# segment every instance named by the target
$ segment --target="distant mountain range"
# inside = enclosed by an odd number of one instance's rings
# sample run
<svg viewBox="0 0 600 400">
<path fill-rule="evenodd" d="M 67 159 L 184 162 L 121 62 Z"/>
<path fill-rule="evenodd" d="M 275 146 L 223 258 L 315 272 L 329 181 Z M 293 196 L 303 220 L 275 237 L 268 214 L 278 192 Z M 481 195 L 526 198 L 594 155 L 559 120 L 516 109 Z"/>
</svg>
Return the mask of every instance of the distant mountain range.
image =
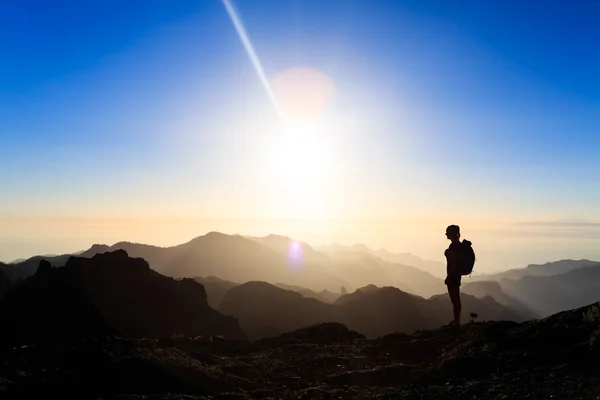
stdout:
<svg viewBox="0 0 600 400">
<path fill-rule="evenodd" d="M 371 285 L 382 287 L 393 286 L 404 292 L 427 299 L 440 294 L 446 296 L 446 288 L 441 278 L 446 270 L 444 264 L 421 259 L 409 253 L 394 254 L 382 249 L 375 251 L 364 245 L 343 246 L 337 245 L 313 247 L 284 236 L 272 235 L 261 237 L 234 235 L 212 232 L 177 246 L 163 247 L 127 242 L 120 242 L 110 246 L 97 244 L 86 250 L 78 253 L 80 257 L 88 258 L 101 253 L 124 249 L 130 256 L 145 259 L 153 270 L 163 275 L 179 279 L 191 277 L 205 286 L 209 304 L 218 309 L 227 291 L 248 282 L 269 282 L 282 289 L 291 290 L 326 304 L 331 304 L 343 295 Z M 563 310 L 582 306 L 596 299 L 595 271 L 600 269 L 600 262 L 587 260 L 562 260 L 554 262 L 533 265 L 496 274 L 471 276 L 463 279 L 462 292 L 483 299 L 489 295 L 499 303 L 522 315 L 541 317 Z M 0 264 L 0 269 L 12 284 L 33 275 L 42 259 L 54 266 L 65 265 L 71 254 L 51 256 L 38 256 L 13 264 Z M 7 291 L 5 283 L 0 296 Z"/>
<path fill-rule="evenodd" d="M 444 292 L 445 288 L 442 280 L 413 266 L 393 263 L 384 260 L 368 252 L 350 252 L 334 251 L 327 254 L 315 250 L 308 245 L 283 236 L 271 235 L 261 238 L 212 232 L 177 246 L 163 247 L 127 242 L 120 242 L 110 246 L 97 244 L 78 254 L 82 257 L 90 257 L 96 254 L 121 249 L 134 257 L 144 258 L 159 273 L 176 278 L 191 277 L 213 277 L 232 282 L 265 281 L 310 289 L 316 293 L 323 292 L 340 293 L 343 286 L 348 292 L 370 284 L 396 286 L 406 291 L 415 293 L 425 297 Z M 6 273 L 13 279 L 33 274 L 40 260 L 45 258 L 53 265 L 63 265 L 70 255 L 49 256 L 36 256 L 19 263 L 8 265 Z"/>
<path fill-rule="evenodd" d="M 493 298 L 501 304 L 520 310 L 526 314 L 531 319 L 540 317 L 535 313 L 520 302 L 514 298 L 507 295 L 500 284 L 500 282 L 494 281 L 476 281 L 474 282 L 468 282 L 461 287 L 461 291 L 479 298 L 484 298 L 489 296 Z"/>
<path fill-rule="evenodd" d="M 363 244 L 357 244 L 350 246 L 336 244 L 331 245 L 317 246 L 315 249 L 325 254 L 338 253 L 347 253 L 351 252 L 366 253 L 385 261 L 391 263 L 411 266 L 444 280 L 446 272 L 446 267 L 445 263 L 423 259 L 410 253 L 392 253 L 385 249 L 373 250 Z"/>
<path fill-rule="evenodd" d="M 351 288 L 363 287 L 371 284 L 379 286 L 394 286 L 411 293 L 426 297 L 446 292 L 446 287 L 441 279 L 434 276 L 415 267 L 388 262 L 368 252 L 356 251 L 330 252 L 331 261 L 328 265 L 331 272 L 342 277 L 351 284 Z"/>
<path fill-rule="evenodd" d="M 65 335 L 114 334 L 131 337 L 167 337 L 178 334 L 188 336 L 216 334 L 231 338 L 257 340 L 323 322 L 340 322 L 370 338 L 396 332 L 409 333 L 416 330 L 438 327 L 450 320 L 451 308 L 444 294 L 427 299 L 407 293 L 393 287 L 366 286 L 348 294 L 325 292 L 314 292 L 306 288 L 283 285 L 279 287 L 265 282 L 251 281 L 241 285 L 214 277 L 190 279 L 175 279 L 166 277 L 152 270 L 144 259 L 130 257 L 124 249 L 95 254 L 91 258 L 70 256 L 63 267 L 57 267 L 45 260 L 39 260 L 36 272 L 30 277 L 17 281 L 0 302 L 0 312 L 4 323 L 14 328 L 0 332 L 0 343 L 27 343 L 38 339 Z M 464 309 L 479 313 L 479 320 L 496 319 L 523 320 L 519 314 L 488 297 L 484 299 L 463 295 Z M 207 293 L 211 293 L 212 301 L 208 299 Z M 465 312 L 465 323 L 469 316 Z"/>
<path fill-rule="evenodd" d="M 544 264 L 534 264 L 522 269 L 514 269 L 502 273 L 485 276 L 476 276 L 474 281 L 463 286 L 464 292 L 480 296 L 487 292 L 504 304 L 511 305 L 539 317 L 544 317 L 562 311 L 583 306 L 600 299 L 600 262 L 585 260 L 562 260 Z"/>
<path fill-rule="evenodd" d="M 270 247 L 239 235 L 229 235 L 212 232 L 180 245 L 166 248 L 126 242 L 121 242 L 111 246 L 95 245 L 81 255 L 87 257 L 98 253 L 122 249 L 132 256 L 143 258 L 149 262 L 153 269 L 162 274 L 178 278 L 200 276 L 214 276 L 234 282 L 245 282 L 253 280 L 264 280 L 306 287 L 318 290 L 328 289 L 335 290 L 348 283 L 320 266 L 302 258 L 292 258 Z"/>
<path fill-rule="evenodd" d="M 516 280 L 504 279 L 499 282 L 507 294 L 538 314 L 544 317 L 562 311 L 579 307 L 583 304 L 598 301 L 600 297 L 600 265 L 575 269 L 561 274 L 545 276 L 526 276 Z"/>
<path fill-rule="evenodd" d="M 524 268 L 512 269 L 502 272 L 494 274 L 485 274 L 473 276 L 473 280 L 491 280 L 500 281 L 505 279 L 516 280 L 523 278 L 527 276 L 534 277 L 538 277 L 556 275 L 566 273 L 580 268 L 589 267 L 600 267 L 600 261 L 593 261 L 585 259 L 577 260 L 565 259 L 543 264 L 530 264 Z"/>
</svg>

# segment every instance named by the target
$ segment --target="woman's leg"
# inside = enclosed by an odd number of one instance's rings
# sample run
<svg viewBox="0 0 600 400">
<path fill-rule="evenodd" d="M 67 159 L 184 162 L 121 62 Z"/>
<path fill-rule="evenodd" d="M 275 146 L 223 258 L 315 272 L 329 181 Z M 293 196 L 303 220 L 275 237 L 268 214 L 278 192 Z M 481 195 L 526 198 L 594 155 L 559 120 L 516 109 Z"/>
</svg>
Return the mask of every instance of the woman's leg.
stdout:
<svg viewBox="0 0 600 400">
<path fill-rule="evenodd" d="M 448 285 L 448 292 L 453 306 L 454 322 L 454 326 L 460 326 L 461 304 L 460 295 L 460 287 L 457 285 Z"/>
</svg>

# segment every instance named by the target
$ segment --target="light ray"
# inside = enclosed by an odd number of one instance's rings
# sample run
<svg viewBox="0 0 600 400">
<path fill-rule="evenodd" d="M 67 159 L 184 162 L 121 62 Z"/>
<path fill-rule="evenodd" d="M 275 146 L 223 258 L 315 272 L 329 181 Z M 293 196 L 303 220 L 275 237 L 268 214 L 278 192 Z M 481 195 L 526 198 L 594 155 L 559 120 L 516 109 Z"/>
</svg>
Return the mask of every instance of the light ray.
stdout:
<svg viewBox="0 0 600 400">
<path fill-rule="evenodd" d="M 270 84 L 267 78 L 262 65 L 260 59 L 256 53 L 243 24 L 235 8 L 230 0 L 222 0 L 224 5 L 238 35 L 263 86 L 279 117 L 282 118 L 281 108 L 274 94 Z"/>
</svg>

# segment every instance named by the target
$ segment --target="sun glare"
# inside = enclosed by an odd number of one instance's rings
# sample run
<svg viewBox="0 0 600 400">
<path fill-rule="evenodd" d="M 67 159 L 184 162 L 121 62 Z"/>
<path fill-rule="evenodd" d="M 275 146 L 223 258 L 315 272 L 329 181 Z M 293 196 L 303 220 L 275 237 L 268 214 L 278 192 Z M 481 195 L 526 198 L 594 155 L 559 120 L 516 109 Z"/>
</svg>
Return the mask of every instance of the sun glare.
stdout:
<svg viewBox="0 0 600 400">
<path fill-rule="evenodd" d="M 316 137 L 306 133 L 289 132 L 279 137 L 271 152 L 272 158 L 271 163 L 271 167 L 278 179 L 285 187 L 289 187 L 304 190 L 319 183 L 319 177 L 323 175 L 328 167 L 326 154 L 324 144 L 319 142 Z"/>
<path fill-rule="evenodd" d="M 286 209 L 286 214 L 290 216 L 305 216 L 313 218 L 322 218 L 322 203 L 327 185 L 327 180 L 333 167 L 332 160 L 333 153 L 328 145 L 331 134 L 331 124 L 327 124 L 326 112 L 335 91 L 332 80 L 324 74 L 312 68 L 301 67 L 289 69 L 281 72 L 271 80 L 271 86 L 283 117 L 281 129 L 274 137 L 267 150 L 268 166 L 274 191 L 281 197 L 282 207 Z"/>
</svg>

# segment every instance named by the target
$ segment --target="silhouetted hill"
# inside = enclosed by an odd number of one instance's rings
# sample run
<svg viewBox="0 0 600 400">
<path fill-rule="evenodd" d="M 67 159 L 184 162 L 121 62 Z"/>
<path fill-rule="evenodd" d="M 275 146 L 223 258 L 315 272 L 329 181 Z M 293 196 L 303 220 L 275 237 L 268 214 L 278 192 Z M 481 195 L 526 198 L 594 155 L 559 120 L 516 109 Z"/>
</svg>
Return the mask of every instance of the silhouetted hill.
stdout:
<svg viewBox="0 0 600 400">
<path fill-rule="evenodd" d="M 527 276 L 548 276 L 562 274 L 581 268 L 588 267 L 600 266 L 600 262 L 583 259 L 579 260 L 566 259 L 561 261 L 550 262 L 543 264 L 531 264 L 524 268 L 513 269 L 499 273 L 486 275 L 487 274 L 473 276 L 473 280 L 493 280 L 500 281 L 504 279 L 517 280 Z"/>
<path fill-rule="evenodd" d="M 296 292 L 279 288 L 264 282 L 249 282 L 229 290 L 225 295 L 219 309 L 224 314 L 236 317 L 250 340 L 254 340 L 279 334 L 314 324 L 329 322 L 337 322 L 342 323 L 368 337 L 373 337 L 396 332 L 408 333 L 415 330 L 434 328 L 448 323 L 452 319 L 451 306 L 446 294 L 427 299 L 407 293 L 393 287 L 385 287 L 381 288 L 371 285 L 340 297 L 332 304 L 326 304 L 315 299 L 307 298 Z M 479 313 L 479 320 L 522 320 L 521 316 L 490 298 L 480 299 L 463 294 L 465 309 L 462 321 L 469 322 L 468 310 Z"/>
<path fill-rule="evenodd" d="M 224 295 L 231 289 L 241 285 L 240 283 L 228 281 L 215 277 L 196 277 L 193 279 L 200 283 L 204 286 L 206 292 L 209 305 L 215 309 L 219 309 Z M 273 285 L 282 289 L 299 293 L 304 297 L 316 299 L 324 303 L 332 304 L 341 294 L 330 292 L 326 290 L 318 292 L 315 292 L 309 289 L 298 286 L 289 285 L 281 283 L 276 283 Z"/>
<path fill-rule="evenodd" d="M 336 300 L 342 295 L 341 293 L 331 292 L 327 290 L 316 292 L 309 289 L 297 286 L 282 284 L 284 283 L 275 283 L 274 285 L 282 289 L 294 291 L 300 293 L 303 297 L 316 299 L 324 303 L 328 304 L 332 304 Z"/>
<path fill-rule="evenodd" d="M 575 269 L 567 273 L 547 276 L 526 276 L 517 280 L 505 279 L 499 282 L 505 292 L 541 316 L 547 316 L 558 312 L 583 306 L 599 299 L 600 295 L 600 266 Z"/>
<path fill-rule="evenodd" d="M 228 235 L 216 232 L 212 232 L 180 245 L 166 248 L 126 242 L 121 242 L 111 246 L 109 250 L 124 249 L 132 256 L 146 259 L 155 271 L 165 275 L 175 277 L 216 276 L 224 280 L 239 282 L 258 280 L 277 282 L 306 287 L 317 290 L 329 289 L 334 290 L 348 283 L 317 265 L 306 262 L 301 258 L 293 259 L 253 240 L 237 235 Z M 97 253 L 94 247 L 81 255 L 88 257 Z M 106 250 L 105 246 L 99 249 Z"/>
<path fill-rule="evenodd" d="M 371 284 L 364 287 L 358 289 L 352 293 L 346 294 L 338 298 L 334 303 L 336 305 L 345 305 L 354 302 L 360 302 L 377 293 L 383 289 L 375 285 Z M 413 299 L 424 299 L 418 296 L 407 293 L 397 288 L 391 288 L 396 290 L 404 299 L 409 301 Z"/>
<path fill-rule="evenodd" d="M 421 329 L 429 329 L 441 326 L 449 321 L 449 308 L 443 313 L 435 309 L 435 305 L 428 300 L 402 291 L 394 287 L 381 287 L 371 286 L 357 290 L 353 293 L 342 296 L 334 303 L 342 309 L 343 321 L 350 329 L 358 331 L 368 337 L 375 337 L 396 332 L 408 333 Z"/>
<path fill-rule="evenodd" d="M 61 255 L 50 255 L 34 256 L 27 259 L 23 261 L 17 263 L 13 263 L 8 266 L 14 273 L 15 277 L 25 278 L 35 274 L 39 265 L 40 261 L 45 260 L 49 262 L 53 266 L 61 266 L 65 264 L 71 255 L 69 254 L 63 254 Z"/>
<path fill-rule="evenodd" d="M 323 322 L 333 322 L 339 320 L 334 307 L 311 298 L 306 298 L 294 291 L 281 289 L 271 284 L 263 282 L 247 282 L 228 291 L 223 298 L 219 309 L 222 313 L 236 317 L 239 321 L 243 330 L 250 340 L 254 340 L 270 336 L 274 336 L 303 327 Z"/>
<path fill-rule="evenodd" d="M 240 283 L 233 282 L 224 280 L 214 276 L 210 276 L 205 278 L 201 277 L 194 277 L 193 279 L 203 285 L 207 295 L 207 300 L 209 305 L 214 309 L 218 309 L 221 303 L 223 297 L 227 291 L 235 287 L 240 285 Z"/>
<path fill-rule="evenodd" d="M 62 255 L 56 254 L 43 254 L 35 256 L 38 257 L 46 259 L 50 259 L 59 257 Z M 21 263 L 28 260 L 28 258 L 18 258 L 20 259 L 16 259 L 9 262 L 6 264 L 16 264 Z M 79 253 L 68 253 L 71 255 L 76 255 Z"/>
<path fill-rule="evenodd" d="M 146 261 L 139 258 L 130 258 L 124 250 L 96 255 L 92 258 L 70 257 L 64 267 L 54 268 L 46 261 L 41 261 L 37 272 L 22 284 L 10 291 L 0 303 L 0 313 L 3 317 L 3 324 L 12 328 L 0 330 L 0 343 L 27 342 L 63 335 L 118 334 L 131 337 L 167 337 L 175 334 L 194 335 L 221 335 L 235 339 L 246 339 L 236 320 L 225 316 L 208 306 L 204 287 L 189 278 L 179 281 L 165 277 L 150 269 Z"/>
<path fill-rule="evenodd" d="M 6 275 L 12 283 L 20 279 L 23 279 L 30 275 L 26 273 L 26 271 L 18 267 L 17 265 L 0 263 L 0 271 Z"/>
<path fill-rule="evenodd" d="M 495 281 L 476 281 L 474 282 L 469 282 L 463 285 L 462 286 L 462 292 L 469 294 L 481 299 L 490 296 L 499 303 L 512 308 L 521 315 L 523 320 L 539 318 L 540 316 L 517 300 L 507 295 L 503 290 L 499 282 Z"/>
<path fill-rule="evenodd" d="M 192 338 L 176 337 L 172 340 L 124 339 L 112 336 L 53 338 L 5 350 L 0 365 L 0 391 L 3 400 L 57 397 L 63 398 L 160 399 L 341 399 L 355 400 L 430 399 L 597 399 L 600 395 L 600 363 L 600 302 L 540 320 L 523 323 L 499 322 L 476 323 L 463 327 L 460 334 L 446 328 L 416 332 L 412 334 L 394 334 L 368 339 L 343 325 L 334 323 L 319 324 L 253 343 L 201 337 Z"/>
<path fill-rule="evenodd" d="M 351 291 L 369 285 L 376 285 L 380 286 L 393 285 L 402 289 L 403 291 L 415 293 L 416 291 L 409 283 L 398 279 L 394 276 L 393 271 L 385 267 L 383 261 L 367 253 L 357 251 L 355 252 L 344 252 L 334 253 L 331 258 L 330 269 L 344 278 L 349 282 Z"/>
</svg>

